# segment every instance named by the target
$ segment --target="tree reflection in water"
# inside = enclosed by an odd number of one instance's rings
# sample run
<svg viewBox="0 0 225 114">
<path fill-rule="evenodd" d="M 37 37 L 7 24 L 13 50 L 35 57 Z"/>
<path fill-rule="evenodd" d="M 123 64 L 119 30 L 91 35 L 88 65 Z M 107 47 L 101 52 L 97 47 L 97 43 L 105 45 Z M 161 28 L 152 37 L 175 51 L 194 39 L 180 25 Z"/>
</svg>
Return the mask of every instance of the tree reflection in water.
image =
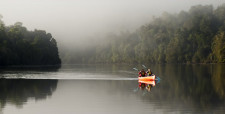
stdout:
<svg viewBox="0 0 225 114">
<path fill-rule="evenodd" d="M 35 100 L 46 99 L 47 96 L 51 96 L 52 94 L 56 89 L 58 80 L 37 80 L 19 79 L 1 79 L 0 82 L 0 111 L 3 109 L 6 104 L 6 103 L 10 102 L 10 103 L 15 105 L 18 107 L 22 107 L 23 104 L 26 103 L 29 98 L 34 98 Z"/>
<path fill-rule="evenodd" d="M 178 64 L 173 65 L 171 64 L 164 64 L 159 65 L 151 65 L 151 69 L 153 69 L 154 73 L 161 78 L 160 83 L 155 86 L 151 88 L 151 92 L 147 92 L 146 87 L 143 91 L 139 89 L 138 82 L 137 80 L 65 80 L 60 80 L 60 85 L 64 87 L 63 89 L 58 88 L 57 93 L 59 94 L 63 93 L 60 91 L 68 91 L 65 95 L 70 97 L 65 97 L 63 95 L 52 100 L 60 101 L 64 101 L 62 104 L 68 105 L 69 100 L 71 104 L 80 108 L 79 106 L 86 106 L 86 103 L 79 103 L 85 100 L 90 100 L 94 104 L 100 102 L 108 104 L 109 101 L 113 102 L 118 99 L 119 104 L 112 104 L 115 106 L 121 107 L 125 107 L 125 109 L 130 109 L 129 105 L 124 105 L 124 103 L 134 103 L 133 106 L 137 106 L 137 109 L 142 109 L 142 107 L 138 107 L 139 105 L 144 106 L 149 106 L 149 109 L 159 110 L 165 113 L 198 113 L 213 113 L 217 114 L 224 113 L 225 99 L 225 65 L 211 64 L 192 64 L 188 65 Z M 0 81 L 0 110 L 4 108 L 5 104 L 8 103 L 14 104 L 17 106 L 22 106 L 29 98 L 33 98 L 37 100 L 41 99 L 45 99 L 46 97 L 51 95 L 56 88 L 58 81 L 56 80 L 8 80 L 4 79 Z M 107 110 L 116 107 L 106 107 L 109 105 L 105 105 Z M 148 109 L 143 111 L 149 111 Z M 61 105 L 61 102 L 60 103 L 57 105 Z M 147 93 L 143 95 L 144 92 Z M 65 108 L 60 109 L 64 110 Z"/>
<path fill-rule="evenodd" d="M 167 64 L 169 65 L 164 65 L 154 66 L 155 72 L 157 72 L 162 80 L 161 81 L 154 89 L 151 94 L 147 94 L 141 99 L 148 100 L 155 100 L 160 101 L 162 105 L 159 107 L 163 108 L 161 106 L 172 107 L 167 109 L 169 109 L 173 108 L 182 109 L 186 109 L 188 107 L 192 109 L 193 107 L 192 113 L 204 112 L 209 113 L 208 111 L 210 111 L 217 110 L 225 105 L 225 73 L 224 68 L 225 70 L 225 65 L 217 65 L 219 64 L 211 65 L 206 64 L 204 65 L 197 64 L 195 65 L 171 65 Z M 185 112 L 185 110 L 183 110 L 184 112 L 181 111 L 181 113 L 186 113 Z M 186 107 L 186 108 L 182 108 L 182 107 Z"/>
</svg>

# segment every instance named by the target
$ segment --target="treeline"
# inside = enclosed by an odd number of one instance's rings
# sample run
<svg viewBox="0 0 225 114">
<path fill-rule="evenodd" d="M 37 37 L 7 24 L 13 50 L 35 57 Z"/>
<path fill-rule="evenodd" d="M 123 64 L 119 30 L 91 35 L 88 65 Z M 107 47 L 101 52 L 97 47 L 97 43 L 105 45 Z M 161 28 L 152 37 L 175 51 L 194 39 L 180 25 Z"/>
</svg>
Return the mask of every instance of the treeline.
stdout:
<svg viewBox="0 0 225 114">
<path fill-rule="evenodd" d="M 225 4 L 223 4 L 214 9 L 212 5 L 201 6 L 203 5 L 192 6 L 189 11 L 182 11 L 177 14 L 163 13 L 160 17 L 154 18 L 152 22 L 139 28 L 138 30 L 132 33 L 128 32 L 123 32 L 120 34 L 112 34 L 108 36 L 103 42 L 98 45 L 94 47 L 87 49 L 77 51 L 71 51 L 72 54 L 62 53 L 62 58 L 65 63 L 130 63 L 197 63 L 225 63 Z"/>
<path fill-rule="evenodd" d="M 41 30 L 28 31 L 22 24 L 21 22 L 18 22 L 11 26 L 5 26 L 2 20 L 1 21 L 2 16 L 0 14 L 0 66 L 17 65 L 50 65 L 61 64 L 61 61 L 59 57 L 58 52 L 57 43 L 50 33 L 46 33 L 45 31 Z"/>
</svg>

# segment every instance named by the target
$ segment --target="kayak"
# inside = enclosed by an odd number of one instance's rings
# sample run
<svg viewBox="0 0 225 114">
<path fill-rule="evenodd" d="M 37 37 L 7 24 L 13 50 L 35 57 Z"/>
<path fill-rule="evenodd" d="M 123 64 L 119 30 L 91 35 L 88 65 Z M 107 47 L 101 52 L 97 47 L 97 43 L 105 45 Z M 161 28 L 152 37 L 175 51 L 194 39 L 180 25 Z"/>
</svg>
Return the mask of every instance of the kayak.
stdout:
<svg viewBox="0 0 225 114">
<path fill-rule="evenodd" d="M 139 81 L 155 81 L 155 75 L 151 76 L 143 77 L 138 77 Z"/>
<path fill-rule="evenodd" d="M 149 84 L 153 86 L 155 86 L 155 81 L 139 81 L 141 80 L 137 81 L 140 83 Z"/>
</svg>

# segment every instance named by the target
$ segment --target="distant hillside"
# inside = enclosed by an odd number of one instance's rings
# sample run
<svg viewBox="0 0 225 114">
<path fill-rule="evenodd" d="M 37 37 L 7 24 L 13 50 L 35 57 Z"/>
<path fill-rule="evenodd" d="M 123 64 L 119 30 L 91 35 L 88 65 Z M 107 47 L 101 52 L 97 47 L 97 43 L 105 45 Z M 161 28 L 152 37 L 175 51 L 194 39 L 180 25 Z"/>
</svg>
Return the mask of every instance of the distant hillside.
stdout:
<svg viewBox="0 0 225 114">
<path fill-rule="evenodd" d="M 28 31 L 26 28 L 22 26 L 22 23 L 18 22 L 11 26 L 5 26 L 3 22 L 1 20 L 2 16 L 0 16 L 0 66 L 17 65 L 52 65 L 61 64 L 61 61 L 58 54 L 57 42 L 56 41 L 51 35 L 50 33 L 46 33 L 45 31 L 41 30 Z"/>
<path fill-rule="evenodd" d="M 93 47 L 88 49 L 78 50 L 72 50 L 69 52 L 64 51 L 61 56 L 64 63 L 225 63 L 225 3 L 215 9 L 212 5 L 207 5 L 205 6 L 199 5 L 191 7 L 189 11 L 182 11 L 177 14 L 172 14 L 165 12 L 159 18 L 154 18 L 152 22 L 139 28 L 137 31 L 132 33 L 128 32 L 123 32 L 120 34 L 112 34 L 108 36 L 104 41 L 100 41 L 99 45 Z"/>
</svg>

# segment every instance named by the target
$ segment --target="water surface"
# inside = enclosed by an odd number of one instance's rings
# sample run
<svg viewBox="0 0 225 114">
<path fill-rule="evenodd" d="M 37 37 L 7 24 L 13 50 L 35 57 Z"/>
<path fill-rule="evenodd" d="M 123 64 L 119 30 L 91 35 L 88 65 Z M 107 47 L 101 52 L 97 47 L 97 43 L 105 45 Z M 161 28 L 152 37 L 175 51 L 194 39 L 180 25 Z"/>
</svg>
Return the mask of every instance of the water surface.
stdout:
<svg viewBox="0 0 225 114">
<path fill-rule="evenodd" d="M 3 114 L 67 114 L 75 113 L 80 114 L 106 114 L 122 114 L 126 113 L 135 114 L 139 113 L 144 114 L 154 113 L 159 114 L 175 114 L 179 113 L 214 114 L 225 114 L 225 70 L 225 65 L 220 65 L 212 64 L 210 65 L 149 65 L 155 74 L 161 78 L 160 82 L 158 83 L 148 91 L 146 87 L 140 88 L 137 78 L 137 71 L 132 70 L 133 66 L 141 70 L 142 66 L 128 65 L 66 65 L 59 68 L 44 67 L 32 68 L 2 68 L 0 71 L 0 113 Z"/>
</svg>

